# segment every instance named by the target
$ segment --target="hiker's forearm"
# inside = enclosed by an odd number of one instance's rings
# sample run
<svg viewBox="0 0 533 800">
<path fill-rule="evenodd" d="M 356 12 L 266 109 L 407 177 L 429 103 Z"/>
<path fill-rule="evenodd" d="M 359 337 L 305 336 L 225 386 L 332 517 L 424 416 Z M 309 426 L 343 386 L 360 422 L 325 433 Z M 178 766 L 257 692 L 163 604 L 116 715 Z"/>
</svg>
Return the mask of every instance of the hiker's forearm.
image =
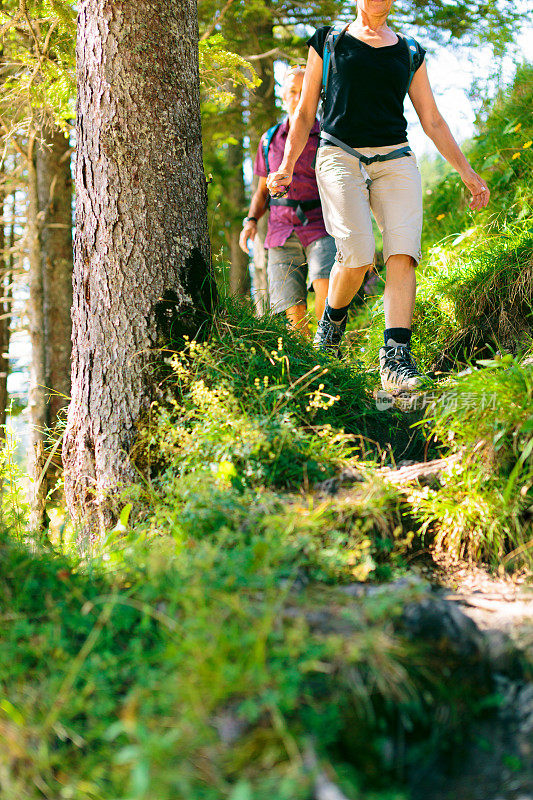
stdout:
<svg viewBox="0 0 533 800">
<path fill-rule="evenodd" d="M 258 220 L 263 216 L 266 211 L 269 197 L 269 191 L 261 188 L 256 191 L 252 197 L 248 214 L 247 217 L 253 217 Z"/>
<path fill-rule="evenodd" d="M 298 109 L 291 124 L 287 140 L 283 159 L 278 170 L 287 169 L 292 171 L 308 140 L 310 132 L 315 120 L 315 116 L 302 109 Z"/>
<path fill-rule="evenodd" d="M 440 114 L 424 126 L 424 131 L 434 143 L 440 153 L 461 176 L 473 171 L 471 166 L 460 149 L 443 117 Z"/>
</svg>

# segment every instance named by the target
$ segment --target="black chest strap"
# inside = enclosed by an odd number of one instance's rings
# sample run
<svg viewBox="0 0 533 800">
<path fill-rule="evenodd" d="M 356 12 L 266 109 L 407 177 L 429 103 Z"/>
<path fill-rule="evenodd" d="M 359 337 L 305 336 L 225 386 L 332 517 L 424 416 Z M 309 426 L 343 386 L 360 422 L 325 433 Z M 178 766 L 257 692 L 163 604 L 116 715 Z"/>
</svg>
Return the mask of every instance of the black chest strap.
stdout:
<svg viewBox="0 0 533 800">
<path fill-rule="evenodd" d="M 296 215 L 303 226 L 307 225 L 309 221 L 305 214 L 306 211 L 309 211 L 320 206 L 320 199 L 305 201 L 298 201 L 293 199 L 283 198 L 271 198 L 270 203 L 271 207 L 275 205 L 289 207 L 295 210 Z"/>
</svg>

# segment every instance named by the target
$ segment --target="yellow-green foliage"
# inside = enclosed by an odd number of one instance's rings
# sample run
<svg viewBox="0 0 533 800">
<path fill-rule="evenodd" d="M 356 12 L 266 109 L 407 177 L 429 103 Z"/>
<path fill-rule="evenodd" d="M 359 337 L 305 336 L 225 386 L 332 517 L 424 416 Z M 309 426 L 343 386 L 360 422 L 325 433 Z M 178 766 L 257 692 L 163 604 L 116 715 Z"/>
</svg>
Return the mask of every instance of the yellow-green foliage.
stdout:
<svg viewBox="0 0 533 800">
<path fill-rule="evenodd" d="M 234 472 L 234 482 L 243 486 L 270 485 L 290 487 L 309 485 L 328 476 L 348 453 L 379 455 L 379 444 L 391 442 L 391 434 L 401 440 L 409 439 L 408 428 L 400 414 L 384 420 L 367 387 L 367 377 L 358 364 L 339 361 L 317 353 L 304 338 L 288 330 L 284 320 L 275 316 L 256 319 L 245 305 L 228 301 L 219 309 L 209 340 L 204 344 L 191 343 L 184 352 L 170 359 L 169 372 L 162 385 L 163 400 L 152 411 L 152 424 L 147 425 L 148 437 L 142 437 L 138 452 L 143 449 L 142 464 L 151 459 L 160 470 L 162 464 L 171 463 L 176 472 L 217 469 L 217 464 L 227 461 Z"/>
<path fill-rule="evenodd" d="M 236 97 L 231 90 L 222 88 L 228 84 L 233 87 L 240 86 L 252 91 L 261 82 L 254 69 L 249 62 L 236 53 L 230 51 L 221 34 L 217 33 L 199 42 L 199 60 L 201 87 L 205 94 L 205 100 L 213 102 L 218 108 L 229 105 Z"/>
<path fill-rule="evenodd" d="M 0 13 L 0 25 L 4 28 L 3 57 L 8 62 L 2 81 L 0 101 L 3 107 L 2 115 L 7 127 L 20 130 L 34 127 L 42 122 L 43 114 L 64 129 L 75 114 L 76 79 L 75 65 L 76 15 L 72 5 L 64 0 L 42 0 L 22 6 L 17 2 L 8 2 Z"/>
</svg>

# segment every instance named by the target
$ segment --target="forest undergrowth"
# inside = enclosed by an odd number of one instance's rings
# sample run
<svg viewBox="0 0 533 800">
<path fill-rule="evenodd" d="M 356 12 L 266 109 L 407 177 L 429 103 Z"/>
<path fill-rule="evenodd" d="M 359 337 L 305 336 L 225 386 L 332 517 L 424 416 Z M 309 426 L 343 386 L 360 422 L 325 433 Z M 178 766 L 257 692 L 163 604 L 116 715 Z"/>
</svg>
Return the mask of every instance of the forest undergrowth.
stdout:
<svg viewBox="0 0 533 800">
<path fill-rule="evenodd" d="M 62 554 L 57 537 L 29 547 L 26 534 L 14 525 L 1 544 L 2 607 L 0 733 L 7 746 L 0 755 L 3 797 L 204 799 L 262 800 L 272 796 L 294 800 L 311 798 L 317 767 L 351 798 L 407 798 L 401 784 L 415 765 L 461 743 L 462 720 L 484 714 L 496 701 L 489 679 L 450 654 L 436 653 L 403 635 L 403 613 L 424 591 L 413 563 L 417 550 L 432 541 L 457 553 L 515 567 L 528 555 L 525 532 L 532 472 L 533 430 L 531 411 L 533 368 L 510 356 L 483 363 L 447 384 L 464 403 L 451 412 L 449 387 L 433 403 L 430 416 L 414 430 L 417 437 L 437 437 L 436 453 L 465 452 L 465 456 L 433 486 L 402 488 L 388 483 L 378 471 L 383 464 L 394 465 L 394 448 L 383 446 L 386 424 L 404 443 L 413 415 L 377 410 L 366 375 L 356 364 L 317 358 L 311 347 L 274 319 L 255 321 L 238 305 L 228 304 L 206 343 L 192 343 L 168 359 L 168 371 L 134 453 L 141 480 L 124 493 L 120 521 L 91 555 Z M 316 493 L 323 482 L 349 466 L 358 479 L 349 498 Z M 498 401 L 479 414 L 481 392 Z M 404 576 L 404 583 L 391 593 L 388 581 Z M 356 589 L 374 584 L 373 592 Z"/>
<path fill-rule="evenodd" d="M 382 328 L 378 298 L 368 327 L 353 328 L 344 360 L 322 356 L 276 317 L 254 318 L 247 305 L 230 300 L 221 305 L 207 342 L 186 342 L 183 350 L 167 357 L 151 409 L 141 423 L 133 456 L 140 480 L 122 493 L 117 525 L 89 551 L 78 553 L 68 526 L 52 529 L 38 541 L 26 531 L 20 494 L 4 492 L 0 546 L 0 782 L 2 799 L 145 800 L 311 800 L 319 771 L 353 800 L 407 800 L 409 772 L 464 744 L 464 720 L 482 716 L 499 701 L 484 668 L 406 636 L 403 614 L 425 591 L 417 564 L 433 548 L 504 571 L 530 567 L 532 542 L 533 430 L 532 289 L 533 240 L 530 215 L 524 213 L 526 172 L 504 177 L 531 156 L 527 138 L 509 166 L 502 165 L 485 139 L 478 141 L 480 162 L 493 177 L 498 218 L 473 221 L 459 194 L 449 205 L 451 220 L 421 268 L 415 332 L 431 382 L 416 411 L 380 410 L 372 394 L 377 382 L 375 358 Z M 430 483 L 395 484 L 386 477 L 402 462 L 450 457 L 448 464 Z M 513 121 L 512 131 L 530 136 L 520 115 L 524 97 L 521 72 L 509 100 L 493 112 Z M 449 175 L 433 191 L 428 214 L 437 212 L 449 191 Z M 332 493 L 333 480 L 342 472 L 351 476 L 350 493 Z M 14 477 L 8 456 L 1 464 L 4 485 Z M 491 115 L 484 128 L 496 138 Z M 502 199 L 513 186 L 513 204 Z"/>
</svg>

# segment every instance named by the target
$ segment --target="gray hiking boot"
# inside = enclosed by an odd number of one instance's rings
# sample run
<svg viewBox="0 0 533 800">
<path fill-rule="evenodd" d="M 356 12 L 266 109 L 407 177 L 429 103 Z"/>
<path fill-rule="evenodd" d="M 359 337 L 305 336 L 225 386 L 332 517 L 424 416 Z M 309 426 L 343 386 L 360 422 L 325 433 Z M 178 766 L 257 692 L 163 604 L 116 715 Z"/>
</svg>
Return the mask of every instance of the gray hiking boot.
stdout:
<svg viewBox="0 0 533 800">
<path fill-rule="evenodd" d="M 383 389 L 389 392 L 415 391 L 422 385 L 424 378 L 419 371 L 408 346 L 394 343 L 381 348 L 379 352 L 380 371 L 381 381 Z"/>
<path fill-rule="evenodd" d="M 340 343 L 346 328 L 347 316 L 338 324 L 332 321 L 325 310 L 322 318 L 318 323 L 317 330 L 313 342 L 313 347 L 318 350 L 328 352 L 336 357 L 340 357 Z"/>
</svg>

